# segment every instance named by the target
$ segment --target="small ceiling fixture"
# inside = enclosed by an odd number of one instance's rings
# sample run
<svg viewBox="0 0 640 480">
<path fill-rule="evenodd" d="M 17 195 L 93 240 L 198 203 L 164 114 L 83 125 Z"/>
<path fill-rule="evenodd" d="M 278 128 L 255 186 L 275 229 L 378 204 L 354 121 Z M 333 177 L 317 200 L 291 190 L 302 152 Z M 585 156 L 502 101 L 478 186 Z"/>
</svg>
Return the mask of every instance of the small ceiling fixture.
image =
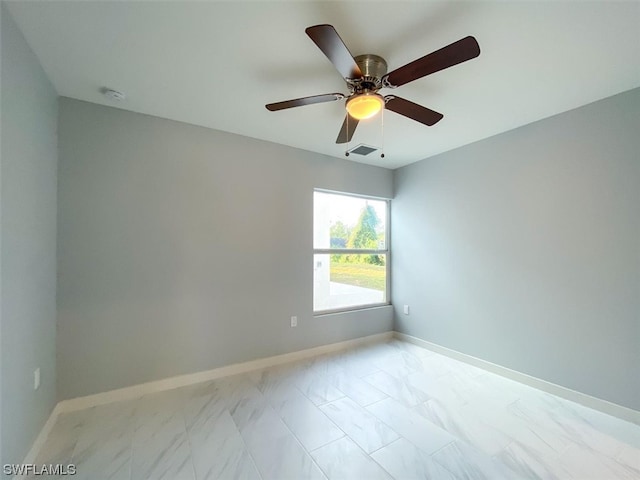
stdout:
<svg viewBox="0 0 640 480">
<path fill-rule="evenodd" d="M 126 95 L 122 92 L 104 87 L 101 90 L 104 96 L 105 96 L 109 99 L 115 101 L 122 101 L 126 99 Z"/>
<path fill-rule="evenodd" d="M 348 99 L 346 105 L 346 109 L 350 116 L 357 120 L 362 120 L 370 118 L 374 116 L 381 111 L 384 106 L 385 102 L 384 98 L 379 94 L 370 92 L 366 92 L 366 93 L 355 95 Z"/>
</svg>

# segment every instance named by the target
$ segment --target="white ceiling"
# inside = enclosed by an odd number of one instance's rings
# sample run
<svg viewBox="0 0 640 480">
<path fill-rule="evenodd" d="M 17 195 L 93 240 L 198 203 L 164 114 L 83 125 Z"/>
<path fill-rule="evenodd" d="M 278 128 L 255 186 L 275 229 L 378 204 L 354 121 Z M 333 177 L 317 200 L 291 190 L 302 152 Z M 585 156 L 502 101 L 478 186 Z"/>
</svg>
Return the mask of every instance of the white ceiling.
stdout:
<svg viewBox="0 0 640 480">
<path fill-rule="evenodd" d="M 342 158 L 345 147 L 334 143 L 345 114 L 342 101 L 268 113 L 264 104 L 309 95 L 348 91 L 341 77 L 305 33 L 305 27 L 328 22 L 336 28 L 353 55 L 372 53 L 385 57 L 391 70 L 466 36 L 474 35 L 481 46 L 480 57 L 398 88 L 393 93 L 445 114 L 443 121 L 430 128 L 388 111 L 384 116 L 384 158 L 350 156 L 351 160 L 395 168 L 636 87 L 640 87 L 640 2 L 536 1 L 411 2 L 261 1 L 257 2 L 125 1 L 98 2 L 86 1 L 33 1 L 9 2 L 9 9 L 60 95 L 222 130 Z M 382 145 L 380 117 L 360 124 L 351 144 Z M 99 93 L 104 85 L 127 93 L 127 101 L 114 104 Z"/>
</svg>

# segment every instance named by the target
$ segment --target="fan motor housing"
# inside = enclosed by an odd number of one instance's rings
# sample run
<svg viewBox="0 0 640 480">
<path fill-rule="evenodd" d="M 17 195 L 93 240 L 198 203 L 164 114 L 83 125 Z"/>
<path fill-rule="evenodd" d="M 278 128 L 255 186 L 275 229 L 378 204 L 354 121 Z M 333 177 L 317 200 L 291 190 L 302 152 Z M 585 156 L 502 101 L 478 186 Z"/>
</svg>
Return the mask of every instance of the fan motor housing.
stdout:
<svg viewBox="0 0 640 480">
<path fill-rule="evenodd" d="M 387 63 L 382 57 L 372 54 L 363 54 L 355 57 L 355 60 L 363 75 L 363 77 L 357 90 L 376 90 L 381 88 L 381 79 L 387 72 Z"/>
</svg>

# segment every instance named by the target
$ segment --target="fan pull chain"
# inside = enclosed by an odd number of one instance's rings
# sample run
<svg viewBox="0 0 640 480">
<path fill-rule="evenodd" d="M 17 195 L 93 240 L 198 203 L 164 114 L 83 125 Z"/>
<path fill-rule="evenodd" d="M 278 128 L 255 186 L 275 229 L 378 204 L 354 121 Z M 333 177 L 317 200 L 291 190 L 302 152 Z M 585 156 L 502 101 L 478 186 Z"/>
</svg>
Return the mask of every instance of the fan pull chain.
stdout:
<svg viewBox="0 0 640 480">
<path fill-rule="evenodd" d="M 383 158 L 385 157 L 384 152 L 384 106 L 381 112 L 381 132 L 382 142 L 381 149 L 381 153 L 380 157 Z"/>
<path fill-rule="evenodd" d="M 347 112 L 346 119 L 346 130 L 347 138 L 345 156 L 348 157 L 349 155 L 349 145 L 350 141 L 349 130 L 349 118 L 350 116 Z"/>
</svg>

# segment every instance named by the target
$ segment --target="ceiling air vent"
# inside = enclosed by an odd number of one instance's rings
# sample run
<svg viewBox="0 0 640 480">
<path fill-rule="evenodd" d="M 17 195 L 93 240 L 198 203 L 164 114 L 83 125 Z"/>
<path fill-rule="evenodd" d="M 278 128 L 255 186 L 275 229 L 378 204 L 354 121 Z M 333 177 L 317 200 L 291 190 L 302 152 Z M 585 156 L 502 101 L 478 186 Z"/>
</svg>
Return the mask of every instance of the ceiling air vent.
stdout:
<svg viewBox="0 0 640 480">
<path fill-rule="evenodd" d="M 378 148 L 363 144 L 361 144 L 357 146 L 347 152 L 365 156 L 370 154 L 370 153 L 374 152 L 379 149 Z"/>
</svg>

